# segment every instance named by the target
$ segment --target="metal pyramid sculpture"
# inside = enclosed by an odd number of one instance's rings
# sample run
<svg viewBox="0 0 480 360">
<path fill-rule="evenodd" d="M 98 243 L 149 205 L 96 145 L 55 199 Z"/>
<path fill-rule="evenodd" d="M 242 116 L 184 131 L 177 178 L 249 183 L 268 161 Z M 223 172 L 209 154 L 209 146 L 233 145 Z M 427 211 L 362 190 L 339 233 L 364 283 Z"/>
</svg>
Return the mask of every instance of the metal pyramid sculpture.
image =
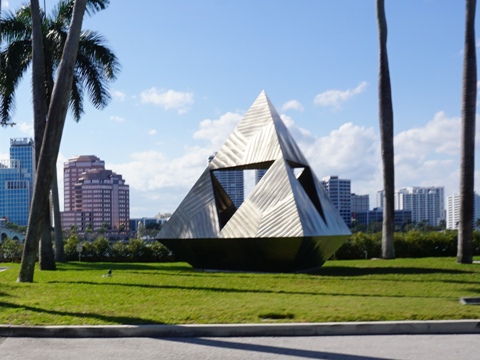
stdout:
<svg viewBox="0 0 480 360">
<path fill-rule="evenodd" d="M 326 194 L 320 182 L 312 172 L 308 163 L 263 90 L 251 107 L 158 235 L 158 240 L 174 252 L 179 260 L 186 261 L 196 268 L 229 270 L 298 272 L 309 271 L 319 268 L 349 237 L 350 231 Z M 266 170 L 264 175 L 241 205 L 237 209 L 214 173 L 218 171 L 243 170 L 249 169 Z M 303 170 L 297 178 L 293 169 Z"/>
</svg>

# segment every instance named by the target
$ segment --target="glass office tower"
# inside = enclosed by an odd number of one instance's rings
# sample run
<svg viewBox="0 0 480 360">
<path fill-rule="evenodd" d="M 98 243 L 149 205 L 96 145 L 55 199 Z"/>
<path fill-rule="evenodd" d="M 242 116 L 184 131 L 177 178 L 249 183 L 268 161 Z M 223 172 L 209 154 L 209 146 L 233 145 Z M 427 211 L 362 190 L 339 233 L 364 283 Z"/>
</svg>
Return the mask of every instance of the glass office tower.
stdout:
<svg viewBox="0 0 480 360">
<path fill-rule="evenodd" d="M 5 219 L 9 222 L 24 226 L 28 225 L 28 220 L 31 202 L 33 194 L 33 188 L 35 180 L 35 166 L 34 143 L 32 139 L 24 138 L 10 139 L 10 159 L 0 160 L 0 217 Z"/>
</svg>

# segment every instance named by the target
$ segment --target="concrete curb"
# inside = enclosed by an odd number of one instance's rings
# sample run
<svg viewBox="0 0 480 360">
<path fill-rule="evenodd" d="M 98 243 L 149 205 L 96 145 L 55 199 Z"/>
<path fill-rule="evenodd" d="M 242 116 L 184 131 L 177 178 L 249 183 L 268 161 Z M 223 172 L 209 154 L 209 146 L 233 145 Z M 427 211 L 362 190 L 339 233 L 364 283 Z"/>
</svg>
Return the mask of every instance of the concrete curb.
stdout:
<svg viewBox="0 0 480 360">
<path fill-rule="evenodd" d="M 359 322 L 320 323 L 292 323 L 270 324 L 236 324 L 214 325 L 124 325 L 102 326 L 30 326 L 0 325 L 0 337 L 45 337 L 68 338 L 96 338 L 129 337 L 150 337 L 154 338 L 169 337 L 248 337 L 271 336 L 312 336 L 345 335 L 390 335 L 413 334 L 480 334 L 480 320 L 447 320 L 443 321 Z"/>
</svg>

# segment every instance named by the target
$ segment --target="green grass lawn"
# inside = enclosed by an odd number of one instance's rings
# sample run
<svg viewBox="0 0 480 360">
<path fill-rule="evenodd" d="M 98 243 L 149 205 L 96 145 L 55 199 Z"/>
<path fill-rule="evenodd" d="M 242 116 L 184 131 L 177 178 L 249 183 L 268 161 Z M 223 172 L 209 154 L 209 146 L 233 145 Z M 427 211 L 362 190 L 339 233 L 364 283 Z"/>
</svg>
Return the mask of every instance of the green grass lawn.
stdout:
<svg viewBox="0 0 480 360">
<path fill-rule="evenodd" d="M 480 306 L 460 304 L 459 297 L 480 297 L 480 264 L 457 265 L 454 258 L 428 258 L 419 259 L 328 261 L 316 275 L 218 272 L 200 272 L 183 263 L 125 264 L 71 262 L 67 264 L 60 264 L 57 271 L 35 271 L 35 283 L 16 283 L 19 269 L 19 264 L 0 264 L 8 269 L 0 272 L 0 324 L 57 325 L 102 324 L 182 324 L 292 322 L 366 321 L 393 320 L 470 319 L 480 319 Z M 113 277 L 102 277 L 110 267 L 113 271 Z"/>
</svg>

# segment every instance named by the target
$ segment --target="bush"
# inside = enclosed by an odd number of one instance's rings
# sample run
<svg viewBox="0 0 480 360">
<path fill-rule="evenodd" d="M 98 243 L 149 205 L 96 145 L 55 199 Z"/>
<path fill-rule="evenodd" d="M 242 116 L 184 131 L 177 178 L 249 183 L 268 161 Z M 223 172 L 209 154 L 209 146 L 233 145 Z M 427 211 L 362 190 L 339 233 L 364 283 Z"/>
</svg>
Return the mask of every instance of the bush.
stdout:
<svg viewBox="0 0 480 360">
<path fill-rule="evenodd" d="M 411 230 L 405 233 L 401 232 L 394 233 L 394 244 L 396 257 L 401 258 L 436 257 L 455 257 L 457 254 L 457 231 L 450 230 L 442 231 L 426 231 Z M 367 234 L 359 232 L 352 235 L 349 239 L 335 254 L 335 259 L 359 259 L 381 257 L 381 233 Z M 480 233 L 474 230 L 473 237 L 473 251 L 474 255 L 480 255 Z"/>
<path fill-rule="evenodd" d="M 0 247 L 0 261 L 9 262 L 20 262 L 22 257 L 23 249 L 23 245 L 17 239 L 13 240 L 7 237 L 3 241 Z"/>
<path fill-rule="evenodd" d="M 98 238 L 94 240 L 93 244 L 93 251 L 94 259 L 97 260 L 101 261 L 105 260 L 109 257 L 110 253 L 110 245 L 108 239 L 107 239 L 103 236 L 99 236 Z"/>
<path fill-rule="evenodd" d="M 348 260 L 355 259 L 361 259 L 377 257 L 381 256 L 381 233 L 375 233 L 367 234 L 362 232 L 358 232 L 353 234 L 349 239 L 335 254 L 335 258 L 340 259 Z"/>
</svg>

